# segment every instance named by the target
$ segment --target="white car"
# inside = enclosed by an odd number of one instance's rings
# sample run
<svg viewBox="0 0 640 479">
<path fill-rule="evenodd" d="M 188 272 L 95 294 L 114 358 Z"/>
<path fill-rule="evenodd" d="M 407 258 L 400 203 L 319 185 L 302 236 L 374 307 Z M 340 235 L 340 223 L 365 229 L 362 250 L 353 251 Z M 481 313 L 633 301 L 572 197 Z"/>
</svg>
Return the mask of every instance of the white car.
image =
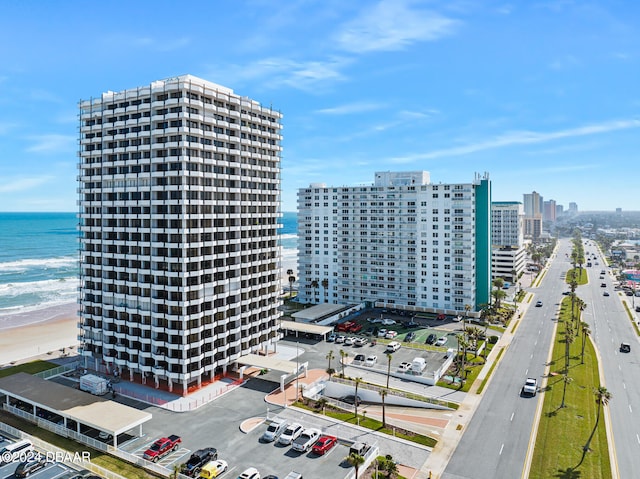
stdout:
<svg viewBox="0 0 640 479">
<path fill-rule="evenodd" d="M 364 364 L 366 366 L 373 366 L 377 361 L 377 356 L 375 355 L 371 355 L 367 357 Z"/>
<path fill-rule="evenodd" d="M 435 343 L 436 346 L 444 346 L 447 342 L 447 337 L 445 336 L 441 336 L 443 337 L 438 338 L 436 342 Z"/>
<path fill-rule="evenodd" d="M 368 341 L 368 339 L 367 338 L 359 337 L 354 340 L 354 346 L 364 346 Z"/>
<path fill-rule="evenodd" d="M 377 336 L 383 338 L 386 336 L 387 332 L 387 330 L 385 329 L 380 329 Z"/>
<path fill-rule="evenodd" d="M 522 394 L 525 395 L 531 396 L 535 396 L 537 392 L 537 379 L 533 378 L 527 378 L 522 388 Z"/>
<path fill-rule="evenodd" d="M 399 366 L 398 367 L 398 371 L 402 372 L 406 372 L 411 370 L 412 366 L 412 364 L 408 362 L 401 362 Z"/>
<path fill-rule="evenodd" d="M 335 339 L 335 343 L 340 344 L 345 342 L 346 338 L 344 335 L 340 335 Z"/>
<path fill-rule="evenodd" d="M 390 330 L 386 332 L 385 338 L 387 339 L 391 339 L 395 338 L 398 334 L 397 331 Z"/>
<path fill-rule="evenodd" d="M 256 468 L 252 467 L 250 467 L 241 473 L 238 477 L 238 479 L 260 479 L 261 477 L 259 472 Z"/>
<path fill-rule="evenodd" d="M 354 338 L 352 337 L 347 337 L 344 342 L 345 345 L 354 345 Z"/>
<path fill-rule="evenodd" d="M 382 324 L 386 326 L 392 325 L 396 324 L 396 321 L 391 319 L 386 318 L 382 320 Z"/>
<path fill-rule="evenodd" d="M 291 423 L 280 436 L 277 443 L 284 445 L 289 445 L 302 434 L 303 430 L 303 426 L 298 423 Z"/>
</svg>

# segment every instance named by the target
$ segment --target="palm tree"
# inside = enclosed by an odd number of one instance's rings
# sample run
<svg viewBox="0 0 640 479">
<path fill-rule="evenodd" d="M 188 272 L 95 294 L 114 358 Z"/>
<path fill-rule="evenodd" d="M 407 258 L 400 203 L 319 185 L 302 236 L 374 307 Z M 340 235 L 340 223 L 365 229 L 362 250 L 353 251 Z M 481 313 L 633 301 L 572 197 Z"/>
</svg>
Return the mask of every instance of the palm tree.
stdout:
<svg viewBox="0 0 640 479">
<path fill-rule="evenodd" d="M 501 300 L 505 298 L 506 296 L 506 292 L 501 289 L 496 289 L 491 292 L 491 295 L 494 300 L 494 306 L 496 310 L 500 308 L 501 302 Z"/>
<path fill-rule="evenodd" d="M 326 278 L 322 280 L 321 284 L 323 288 L 325 297 L 325 303 L 329 302 L 328 301 L 328 290 L 329 282 Z"/>
<path fill-rule="evenodd" d="M 457 335 L 458 343 L 458 354 L 462 348 L 462 353 L 460 356 L 460 362 L 461 366 L 460 369 L 465 376 L 466 377 L 465 369 L 466 365 L 466 359 L 467 349 L 469 344 L 464 335 Z M 462 374 L 460 377 L 462 378 Z"/>
<path fill-rule="evenodd" d="M 464 307 L 465 312 L 465 316 L 463 319 L 463 331 L 465 331 L 466 327 L 466 322 L 468 319 L 469 312 L 472 308 L 472 306 L 468 304 L 465 304 Z"/>
<path fill-rule="evenodd" d="M 394 474 L 398 473 L 398 468 L 396 463 L 394 460 L 390 459 L 391 460 L 386 460 L 384 464 L 384 470 L 387 474 L 387 478 L 390 479 Z"/>
<path fill-rule="evenodd" d="M 492 290 L 491 295 L 494 299 L 494 303 L 498 303 L 496 305 L 496 309 L 499 308 L 499 302 L 497 297 L 498 296 L 493 293 L 496 291 L 501 291 L 501 289 L 504 285 L 504 280 L 501 278 L 497 278 L 493 280 L 492 285 L 497 289 L 493 291 Z"/>
<path fill-rule="evenodd" d="M 599 386 L 598 388 L 594 388 L 593 392 L 596 398 L 596 402 L 598 407 L 597 412 L 596 421 L 593 429 L 586 443 L 583 447 L 583 459 L 585 454 L 589 449 L 590 443 L 597 429 L 600 417 L 600 413 L 602 406 L 606 406 L 610 402 L 612 395 L 605 387 Z"/>
<path fill-rule="evenodd" d="M 583 321 L 581 323 L 582 342 L 581 349 L 581 364 L 584 364 L 584 353 L 585 349 L 586 337 L 590 335 L 591 331 L 589 327 L 589 324 Z"/>
<path fill-rule="evenodd" d="M 320 409 L 321 409 L 323 414 L 325 413 L 325 409 L 328 402 L 328 400 L 323 396 L 316 402 L 316 406 Z"/>
<path fill-rule="evenodd" d="M 359 468 L 364 462 L 365 458 L 359 454 L 356 453 L 356 452 L 352 452 L 348 455 L 346 459 L 349 464 L 355 468 L 355 477 L 358 478 Z"/>
<path fill-rule="evenodd" d="M 347 352 L 342 349 L 340 349 L 339 354 L 340 352 L 341 360 L 342 377 L 344 380 L 345 375 L 344 372 L 345 360 L 348 355 L 348 352 Z"/>
<path fill-rule="evenodd" d="M 355 385 L 354 406 L 355 416 L 357 420 L 358 414 L 358 389 L 359 385 L 362 381 L 362 377 L 358 377 L 354 379 Z"/>
<path fill-rule="evenodd" d="M 564 408 L 565 406 L 565 400 L 566 388 L 568 384 L 570 384 L 573 380 L 571 377 L 570 378 L 566 372 L 562 375 L 563 387 L 563 393 L 562 400 L 560 408 Z"/>
<path fill-rule="evenodd" d="M 288 269 L 286 272 L 287 276 L 288 276 L 288 280 L 290 284 L 290 296 L 291 298 L 293 283 L 295 282 L 295 278 L 293 275 L 294 271 L 292 269 Z M 292 282 L 292 278 L 293 276 L 293 280 Z"/>
<path fill-rule="evenodd" d="M 386 356 L 388 360 L 388 366 L 387 375 L 386 386 L 387 390 L 389 388 L 390 372 L 391 367 L 391 363 L 393 356 L 391 353 L 386 353 Z"/>
<path fill-rule="evenodd" d="M 385 397 L 386 397 L 388 393 L 388 389 L 383 389 L 379 390 L 379 392 L 380 397 L 381 395 L 382 409 L 382 418 L 383 428 L 386 428 L 386 416 L 385 401 Z"/>
<path fill-rule="evenodd" d="M 331 362 L 335 357 L 334 353 L 332 350 L 327 353 L 326 358 L 328 361 L 328 366 L 327 371 L 331 378 L 332 371 L 331 366 Z"/>
<path fill-rule="evenodd" d="M 575 334 L 572 323 L 566 323 L 565 336 L 565 373 L 568 373 L 569 369 L 570 345 L 574 342 L 575 338 Z"/>
<path fill-rule="evenodd" d="M 315 299 L 315 293 L 318 287 L 319 287 L 319 283 L 318 280 L 312 280 L 310 284 L 311 284 L 311 286 L 314 290 L 314 301 Z"/>
</svg>

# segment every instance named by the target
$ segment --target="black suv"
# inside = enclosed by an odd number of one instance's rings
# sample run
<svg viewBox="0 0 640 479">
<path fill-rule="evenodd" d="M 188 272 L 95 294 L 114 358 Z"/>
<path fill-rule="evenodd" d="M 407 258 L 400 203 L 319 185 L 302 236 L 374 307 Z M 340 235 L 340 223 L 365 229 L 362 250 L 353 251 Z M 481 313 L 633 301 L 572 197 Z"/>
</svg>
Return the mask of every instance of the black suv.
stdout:
<svg viewBox="0 0 640 479">
<path fill-rule="evenodd" d="M 202 467 L 209 462 L 217 459 L 218 454 L 216 448 L 209 447 L 209 448 L 200 449 L 194 452 L 186 463 L 182 465 L 181 472 L 190 477 L 194 477 L 198 475 Z"/>
<path fill-rule="evenodd" d="M 33 459 L 20 463 L 17 467 L 14 474 L 16 478 L 23 478 L 40 469 L 44 468 L 47 464 L 45 459 Z"/>
<path fill-rule="evenodd" d="M 426 340 L 426 344 L 434 344 L 437 338 L 435 334 L 429 334 L 429 335 Z"/>
</svg>

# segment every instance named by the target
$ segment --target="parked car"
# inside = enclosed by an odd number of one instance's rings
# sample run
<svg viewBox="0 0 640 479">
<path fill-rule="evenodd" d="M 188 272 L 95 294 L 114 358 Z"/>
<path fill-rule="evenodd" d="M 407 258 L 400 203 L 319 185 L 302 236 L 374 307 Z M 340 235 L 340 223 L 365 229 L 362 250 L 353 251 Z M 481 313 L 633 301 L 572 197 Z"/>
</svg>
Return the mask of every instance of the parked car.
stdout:
<svg viewBox="0 0 640 479">
<path fill-rule="evenodd" d="M 541 307 L 543 306 L 543 302 L 540 300 L 538 300 L 535 305 L 537 307 Z"/>
<path fill-rule="evenodd" d="M 277 442 L 282 445 L 290 445 L 294 440 L 298 438 L 303 431 L 303 426 L 298 423 L 291 423 L 280 436 Z"/>
<path fill-rule="evenodd" d="M 365 345 L 368 341 L 368 339 L 364 337 L 359 337 L 354 340 L 354 346 L 361 347 Z"/>
<path fill-rule="evenodd" d="M 14 475 L 17 478 L 22 478 L 26 477 L 40 469 L 44 468 L 47 464 L 46 459 L 42 458 L 37 459 L 35 458 L 20 463 L 15 470 Z"/>
<path fill-rule="evenodd" d="M 364 366 L 374 366 L 377 361 L 377 356 L 375 355 L 369 355 L 366 359 L 364 364 L 366 365 Z"/>
<path fill-rule="evenodd" d="M 603 293 L 603 296 L 610 296 L 609 292 L 605 290 Z"/>
<path fill-rule="evenodd" d="M 446 315 L 442 313 L 441 313 L 437 315 L 436 319 L 439 320 L 444 320 L 446 319 Z"/>
<path fill-rule="evenodd" d="M 277 440 L 280 436 L 285 430 L 289 424 L 289 422 L 285 420 L 281 419 L 274 419 L 269 425 L 267 429 L 263 434 L 261 438 L 263 442 L 271 442 Z"/>
<path fill-rule="evenodd" d="M 304 430 L 300 436 L 294 441 L 292 445 L 292 449 L 298 452 L 306 452 L 311 449 L 313 445 L 321 435 L 321 430 L 314 428 L 309 428 Z"/>
<path fill-rule="evenodd" d="M 349 346 L 354 344 L 354 338 L 352 337 L 347 337 L 344 342 L 345 345 Z"/>
<path fill-rule="evenodd" d="M 434 334 L 429 334 L 425 342 L 427 343 L 425 344 L 433 344 L 436 342 L 437 338 L 438 337 Z"/>
<path fill-rule="evenodd" d="M 181 473 L 190 477 L 196 477 L 199 473 L 202 467 L 209 462 L 217 459 L 217 449 L 210 447 L 208 448 L 200 449 L 193 452 L 188 461 L 181 466 Z"/>
<path fill-rule="evenodd" d="M 340 344 L 345 342 L 346 338 L 344 335 L 340 335 L 336 337 L 335 342 L 335 343 Z"/>
<path fill-rule="evenodd" d="M 327 338 L 327 342 L 335 342 L 336 338 L 337 340 L 337 335 L 335 333 L 331 333 Z"/>
<path fill-rule="evenodd" d="M 260 475 L 258 470 L 254 467 L 250 467 L 241 473 L 238 477 L 238 479 L 260 479 Z"/>
<path fill-rule="evenodd" d="M 441 336 L 443 337 L 438 338 L 436 342 L 435 343 L 436 346 L 444 346 L 447 342 L 447 337 L 445 336 Z"/>
<path fill-rule="evenodd" d="M 144 452 L 143 458 L 150 461 L 155 462 L 171 452 L 177 450 L 181 441 L 180 436 L 172 435 L 171 436 L 162 438 L 155 441 L 151 447 Z"/>
<path fill-rule="evenodd" d="M 354 361 L 362 362 L 365 361 L 365 355 L 363 354 L 357 354 L 356 356 L 355 354 Z"/>
<path fill-rule="evenodd" d="M 406 372 L 411 370 L 412 366 L 412 364 L 408 362 L 401 362 L 399 366 L 398 365 L 398 370 L 401 372 Z"/>
<path fill-rule="evenodd" d="M 391 342 L 387 344 L 386 351 L 388 353 L 392 353 L 400 349 L 401 345 L 399 342 L 395 341 L 391 341 Z"/>
<path fill-rule="evenodd" d="M 212 479 L 217 477 L 226 471 L 228 467 L 228 463 L 223 460 L 216 460 L 209 462 L 203 466 L 200 472 L 200 478 L 205 479 Z"/>
<path fill-rule="evenodd" d="M 335 446 L 338 442 L 337 437 L 327 435 L 323 435 L 315 443 L 312 448 L 312 452 L 319 455 L 324 455 Z"/>
<path fill-rule="evenodd" d="M 522 388 L 522 395 L 535 396 L 537 393 L 537 379 L 535 378 L 527 378 Z"/>
<path fill-rule="evenodd" d="M 410 332 L 406 334 L 404 340 L 406 342 L 411 342 L 415 338 L 415 334 L 414 332 Z"/>
<path fill-rule="evenodd" d="M 387 332 L 387 330 L 383 328 L 384 329 L 379 329 L 377 336 L 383 338 L 386 336 Z"/>
<path fill-rule="evenodd" d="M 386 318 L 382 320 L 382 324 L 386 326 L 392 325 L 396 324 L 396 321 L 392 319 Z"/>
<path fill-rule="evenodd" d="M 391 339 L 395 338 L 398 334 L 397 331 L 392 330 L 388 330 L 385 336 L 386 339 Z"/>
</svg>

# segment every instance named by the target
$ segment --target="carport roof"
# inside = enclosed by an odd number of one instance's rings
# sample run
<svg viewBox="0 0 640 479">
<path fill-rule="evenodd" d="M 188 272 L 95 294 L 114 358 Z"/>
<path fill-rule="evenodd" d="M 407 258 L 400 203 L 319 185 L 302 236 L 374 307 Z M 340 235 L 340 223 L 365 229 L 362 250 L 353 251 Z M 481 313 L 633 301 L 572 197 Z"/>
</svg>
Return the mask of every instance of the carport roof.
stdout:
<svg viewBox="0 0 640 479">
<path fill-rule="evenodd" d="M 324 335 L 332 331 L 333 331 L 333 327 L 327 326 L 322 326 L 308 323 L 285 320 L 281 321 L 281 328 L 291 331 L 296 331 L 304 333 L 309 333 L 313 334 Z"/>
<path fill-rule="evenodd" d="M 298 318 L 309 321 L 315 321 L 335 313 L 351 308 L 353 306 L 345 305 L 340 305 L 327 303 L 323 303 L 297 312 L 290 315 L 295 318 Z"/>
<path fill-rule="evenodd" d="M 151 419 L 152 415 L 134 408 L 81 391 L 22 372 L 0 379 L 0 392 L 35 405 L 42 407 L 83 424 L 115 435 L 129 430 Z"/>
<path fill-rule="evenodd" d="M 248 354 L 240 357 L 237 361 L 239 364 L 253 366 L 268 369 L 285 372 L 289 374 L 295 374 L 299 367 L 307 363 L 297 363 L 293 361 L 284 360 L 274 357 L 258 355 L 259 354 Z"/>
</svg>

